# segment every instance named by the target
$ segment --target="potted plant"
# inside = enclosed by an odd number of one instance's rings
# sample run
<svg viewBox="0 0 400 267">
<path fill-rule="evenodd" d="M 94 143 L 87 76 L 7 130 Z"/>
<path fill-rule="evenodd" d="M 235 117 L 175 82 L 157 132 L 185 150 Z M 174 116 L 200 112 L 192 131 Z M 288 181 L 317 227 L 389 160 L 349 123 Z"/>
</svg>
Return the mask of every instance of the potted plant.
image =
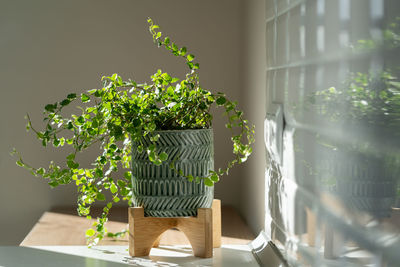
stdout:
<svg viewBox="0 0 400 267">
<path fill-rule="evenodd" d="M 254 128 L 243 117 L 243 112 L 237 108 L 237 103 L 229 100 L 224 93 L 213 93 L 200 86 L 198 73 L 199 65 L 185 47 L 179 47 L 167 37 L 163 37 L 157 26 L 149 17 L 148 21 L 153 40 L 159 47 L 163 47 L 179 58 L 184 59 L 189 69 L 184 79 L 175 78 L 160 70 L 152 75 L 150 84 L 141 83 L 131 80 L 124 81 L 118 74 L 102 78 L 103 86 L 99 89 L 93 89 L 80 94 L 71 93 L 62 101 L 46 105 L 44 109 L 45 126 L 43 130 L 35 129 L 27 114 L 27 130 L 32 130 L 45 148 L 50 145 L 57 147 L 70 146 L 74 151 L 66 156 L 65 166 L 60 166 L 51 161 L 48 168 L 37 168 L 25 163 L 17 151 L 18 159 L 17 164 L 27 169 L 34 175 L 44 178 L 51 187 L 72 183 L 76 184 L 78 192 L 78 215 L 90 217 L 90 208 L 97 201 L 105 201 L 103 212 L 94 225 L 94 229 L 87 230 L 86 235 L 90 244 L 95 244 L 104 237 L 107 232 L 104 226 L 113 203 L 125 201 L 132 205 L 144 206 L 147 215 L 156 216 L 190 216 L 195 214 L 198 207 L 210 207 L 213 197 L 213 185 L 236 164 L 244 162 L 252 152 L 251 145 L 254 141 Z M 213 155 L 212 115 L 210 109 L 213 105 L 221 108 L 228 121 L 226 125 L 232 132 L 233 151 L 234 157 L 223 169 L 214 170 Z M 79 164 L 78 155 L 90 147 L 100 147 L 101 151 L 91 167 L 84 167 Z M 63 114 L 64 108 L 79 101 L 85 106 L 80 108 L 80 114 Z M 106 191 L 111 193 L 111 199 L 106 199 Z M 121 169 L 125 170 L 122 175 Z"/>
</svg>

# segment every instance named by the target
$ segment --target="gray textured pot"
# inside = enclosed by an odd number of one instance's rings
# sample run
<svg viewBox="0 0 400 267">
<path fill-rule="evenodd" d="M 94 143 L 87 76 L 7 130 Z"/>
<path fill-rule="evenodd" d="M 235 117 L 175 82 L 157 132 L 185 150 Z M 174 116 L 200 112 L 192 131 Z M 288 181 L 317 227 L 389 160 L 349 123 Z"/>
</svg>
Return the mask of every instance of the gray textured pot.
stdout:
<svg viewBox="0 0 400 267">
<path fill-rule="evenodd" d="M 158 153 L 165 152 L 169 155 L 168 160 L 161 165 L 157 166 L 148 160 L 147 152 L 137 153 L 136 148 L 137 144 L 133 144 L 132 155 L 132 165 L 133 171 L 132 182 L 134 190 L 132 198 L 134 206 L 143 206 L 146 216 L 161 217 L 172 217 L 197 216 L 197 209 L 201 207 L 211 207 L 215 188 L 206 186 L 202 183 L 198 184 L 194 182 L 190 182 L 169 167 L 170 163 L 174 161 L 176 169 L 182 170 L 185 175 L 190 175 L 204 177 L 208 175 L 210 170 L 213 170 L 214 165 L 213 133 L 212 129 L 199 129 L 197 130 L 177 130 L 161 131 L 155 132 L 161 136 L 156 143 Z M 142 139 L 144 144 L 147 147 L 150 143 L 149 136 Z"/>
</svg>

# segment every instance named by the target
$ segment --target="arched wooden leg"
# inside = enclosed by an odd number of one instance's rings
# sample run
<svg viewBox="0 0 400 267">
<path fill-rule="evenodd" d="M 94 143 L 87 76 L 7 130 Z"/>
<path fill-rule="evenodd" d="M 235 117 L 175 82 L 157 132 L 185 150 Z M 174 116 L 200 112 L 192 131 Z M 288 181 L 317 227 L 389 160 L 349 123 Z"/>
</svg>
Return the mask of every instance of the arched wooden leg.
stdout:
<svg viewBox="0 0 400 267">
<path fill-rule="evenodd" d="M 141 207 L 133 207 L 129 209 L 129 252 L 131 256 L 148 256 L 154 243 L 158 246 L 158 242 L 161 234 L 168 229 L 175 226 L 174 220 L 158 220 L 161 218 L 144 217 L 144 209 Z"/>
<path fill-rule="evenodd" d="M 216 248 L 221 247 L 221 201 L 217 199 L 214 199 L 213 202 L 212 206 L 212 210 L 213 234 L 213 248 Z"/>
<path fill-rule="evenodd" d="M 161 236 L 161 234 L 154 242 L 152 247 L 156 247 L 154 248 L 159 247 Z"/>
<path fill-rule="evenodd" d="M 212 209 L 208 208 L 199 208 L 198 211 L 198 217 L 178 218 L 178 227 L 188 238 L 190 242 L 195 256 L 204 258 L 208 258 L 212 257 L 213 253 L 213 227 Z"/>
<path fill-rule="evenodd" d="M 208 258 L 212 257 L 213 253 L 213 247 L 221 247 L 221 212 L 219 200 L 214 200 L 211 208 L 202 208 L 198 209 L 198 217 L 192 217 L 161 218 L 153 217 L 144 217 L 144 209 L 140 207 L 129 208 L 129 252 L 131 256 L 148 256 L 152 247 L 158 247 L 160 241 L 160 237 L 163 232 L 174 227 L 179 229 L 186 235 L 190 242 L 195 256 L 199 257 Z"/>
</svg>

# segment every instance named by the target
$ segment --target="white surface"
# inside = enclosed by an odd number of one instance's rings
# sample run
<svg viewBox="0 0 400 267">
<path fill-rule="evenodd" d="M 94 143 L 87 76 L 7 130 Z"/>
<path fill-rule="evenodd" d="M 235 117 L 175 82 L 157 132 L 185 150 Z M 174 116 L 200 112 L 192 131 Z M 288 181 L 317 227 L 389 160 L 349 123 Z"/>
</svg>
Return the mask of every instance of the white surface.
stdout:
<svg viewBox="0 0 400 267">
<path fill-rule="evenodd" d="M 97 266 L 160 266 L 227 266 L 231 267 L 240 266 L 258 266 L 256 261 L 247 245 L 224 245 L 220 248 L 214 249 L 214 257 L 206 259 L 194 257 L 190 246 L 161 246 L 151 250 L 150 256 L 146 257 L 130 257 L 127 246 L 99 246 L 91 248 L 84 246 L 46 246 L 24 247 L 0 247 L 0 267 L 39 266 L 37 267 L 54 266 L 60 267 L 67 266 Z"/>
</svg>

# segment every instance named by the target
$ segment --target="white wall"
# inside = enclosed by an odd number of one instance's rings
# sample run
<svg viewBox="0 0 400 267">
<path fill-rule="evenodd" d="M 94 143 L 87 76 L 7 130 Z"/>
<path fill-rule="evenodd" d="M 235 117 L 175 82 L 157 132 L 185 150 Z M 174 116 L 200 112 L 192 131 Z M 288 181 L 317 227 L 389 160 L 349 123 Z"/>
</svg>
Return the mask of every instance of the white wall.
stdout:
<svg viewBox="0 0 400 267">
<path fill-rule="evenodd" d="M 263 135 L 263 123 L 266 112 L 266 65 L 265 32 L 265 0 L 246 0 L 243 10 L 244 20 L 243 31 L 242 73 L 241 102 L 244 108 L 245 115 L 256 125 L 256 141 L 254 146 L 252 155 L 242 169 L 241 182 L 241 201 L 239 206 L 240 212 L 244 217 L 252 230 L 256 234 L 264 228 L 265 207 L 264 200 L 265 192 L 264 179 L 265 157 L 265 149 Z"/>
<path fill-rule="evenodd" d="M 100 86 L 100 76 L 117 72 L 126 78 L 145 80 L 160 67 L 177 76 L 183 73 L 183 63 L 163 50 L 155 48 L 147 28 L 146 19 L 149 15 L 161 26 L 163 31 L 179 44 L 184 45 L 198 58 L 201 65 L 201 80 L 203 87 L 226 92 L 234 99 L 247 96 L 247 90 L 240 94 L 243 70 L 252 78 L 250 62 L 244 62 L 250 69 L 244 70 L 240 65 L 242 40 L 242 1 L 238 0 L 196 0 L 143 1 L 135 0 L 101 1 L 97 0 L 85 1 L 74 0 L 64 1 L 40 0 L 33 1 L 3 0 L 0 4 L 0 113 L 1 121 L 0 150 L 0 245 L 18 245 L 44 211 L 56 205 L 71 205 L 75 203 L 76 193 L 73 186 L 51 190 L 45 182 L 37 179 L 15 164 L 15 159 L 8 154 L 14 146 L 23 154 L 25 160 L 36 166 L 47 165 L 50 160 L 60 161 L 68 153 L 43 149 L 32 133 L 26 133 L 24 115 L 28 112 L 36 125 L 41 126 L 41 113 L 44 105 L 63 99 L 68 92 L 78 92 Z M 224 204 L 240 206 L 247 216 L 254 216 L 246 207 L 256 199 L 251 191 L 255 189 L 259 194 L 258 180 L 248 179 L 243 197 L 239 198 L 243 175 L 240 175 L 240 168 L 236 168 L 216 186 L 216 197 L 221 198 Z M 215 130 L 216 167 L 220 166 L 230 155 L 230 141 L 220 119 L 216 117 Z M 248 82 L 245 89 L 257 93 L 263 91 L 261 86 Z M 255 94 L 246 99 L 246 105 L 262 102 Z M 250 225 L 258 228 L 258 219 Z M 255 57 L 248 45 L 249 56 Z M 249 171 L 249 176 L 261 174 Z M 259 134 L 257 143 L 261 147 Z M 250 109 L 251 114 L 259 112 Z M 252 166 L 259 161 L 251 161 Z M 261 155 L 258 148 L 256 154 Z M 249 38 L 255 33 L 250 32 Z"/>
</svg>

